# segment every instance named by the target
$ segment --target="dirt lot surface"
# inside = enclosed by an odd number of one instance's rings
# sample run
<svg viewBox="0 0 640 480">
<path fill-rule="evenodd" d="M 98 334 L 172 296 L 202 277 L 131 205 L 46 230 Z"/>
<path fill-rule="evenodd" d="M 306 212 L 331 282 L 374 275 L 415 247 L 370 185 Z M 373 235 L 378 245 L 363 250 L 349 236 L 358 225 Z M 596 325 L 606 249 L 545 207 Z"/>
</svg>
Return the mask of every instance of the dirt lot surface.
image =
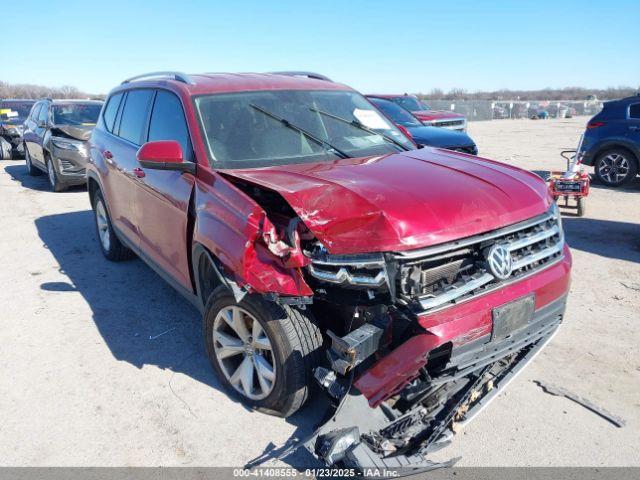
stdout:
<svg viewBox="0 0 640 480">
<path fill-rule="evenodd" d="M 143 466 L 216 465 L 241 466 L 292 436 L 308 433 L 314 412 L 310 407 L 287 421 L 249 411 L 222 392 L 204 354 L 199 314 L 139 260 L 110 265 L 99 252 L 86 192 L 81 189 L 63 193 L 49 193 L 45 177 L 28 177 L 23 161 L 0 162 L 0 327 L 3 335 L 0 350 L 0 465 L 130 465 Z M 640 260 L 640 182 L 622 191 L 593 187 L 584 219 L 566 215 L 564 223 L 574 260 L 573 281 L 565 323 L 546 350 L 436 459 L 463 456 L 460 465 L 488 466 L 509 465 L 640 465 Z M 558 151 L 575 146 L 586 119 L 499 121 L 470 124 L 470 132 L 477 142 L 482 155 L 537 171 L 563 167 Z M 626 426 L 619 429 L 576 403 L 544 392 L 533 380 L 559 385 L 625 419 Z M 288 458 L 288 463 L 301 467 L 312 461 L 303 452 Z"/>
</svg>

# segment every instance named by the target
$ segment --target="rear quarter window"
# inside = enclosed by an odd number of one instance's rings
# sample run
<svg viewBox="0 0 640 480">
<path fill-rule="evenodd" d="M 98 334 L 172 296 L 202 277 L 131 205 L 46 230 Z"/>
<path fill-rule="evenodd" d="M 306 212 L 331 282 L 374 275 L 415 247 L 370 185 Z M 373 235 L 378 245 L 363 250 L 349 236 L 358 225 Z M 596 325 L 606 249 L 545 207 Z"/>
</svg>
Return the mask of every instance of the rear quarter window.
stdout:
<svg viewBox="0 0 640 480">
<path fill-rule="evenodd" d="M 140 145 L 146 124 L 150 105 L 153 94 L 152 90 L 133 90 L 129 91 L 124 106 L 120 123 L 119 132 L 119 136 L 137 145 Z"/>
<path fill-rule="evenodd" d="M 636 103 L 629 106 L 629 118 L 636 119 L 640 119 L 640 103 Z"/>
<path fill-rule="evenodd" d="M 113 132 L 113 128 L 114 122 L 124 93 L 119 93 L 114 95 L 109 99 L 104 111 L 103 118 L 105 124 L 105 128 L 110 132 Z"/>
</svg>

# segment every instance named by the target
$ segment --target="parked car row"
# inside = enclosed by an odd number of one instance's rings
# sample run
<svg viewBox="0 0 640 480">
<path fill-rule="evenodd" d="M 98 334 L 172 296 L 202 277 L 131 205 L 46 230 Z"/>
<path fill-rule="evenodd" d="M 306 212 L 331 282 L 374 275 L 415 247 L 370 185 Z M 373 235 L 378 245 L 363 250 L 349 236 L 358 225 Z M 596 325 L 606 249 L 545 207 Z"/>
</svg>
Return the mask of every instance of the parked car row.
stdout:
<svg viewBox="0 0 640 480">
<path fill-rule="evenodd" d="M 24 123 L 23 139 L 25 162 L 30 175 L 38 175 L 45 171 L 53 191 L 61 191 L 72 185 L 86 185 L 86 173 L 85 169 L 88 158 L 88 140 L 97 121 L 102 105 L 102 101 L 72 100 L 58 100 L 44 99 L 35 103 Z"/>
<path fill-rule="evenodd" d="M 369 98 L 376 98 L 389 100 L 397 104 L 414 115 L 423 125 L 447 128 L 462 131 L 466 131 L 467 123 L 465 116 L 455 112 L 442 110 L 433 110 L 415 95 L 405 94 L 401 95 L 377 94 L 368 95 Z"/>
<path fill-rule="evenodd" d="M 0 160 L 6 160 L 23 155 L 23 144 L 22 140 L 23 128 L 23 124 L 31 109 L 35 101 L 24 99 L 0 99 Z"/>
</svg>

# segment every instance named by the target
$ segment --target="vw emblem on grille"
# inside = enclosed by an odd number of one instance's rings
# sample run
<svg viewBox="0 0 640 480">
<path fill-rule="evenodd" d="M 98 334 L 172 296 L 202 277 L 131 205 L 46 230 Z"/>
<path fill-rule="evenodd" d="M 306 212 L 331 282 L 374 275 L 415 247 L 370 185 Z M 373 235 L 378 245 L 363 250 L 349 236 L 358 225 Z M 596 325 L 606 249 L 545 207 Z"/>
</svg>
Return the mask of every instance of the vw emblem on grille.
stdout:
<svg viewBox="0 0 640 480">
<path fill-rule="evenodd" d="M 510 252 L 504 245 L 496 244 L 489 249 L 486 254 L 486 259 L 489 270 L 496 278 L 503 280 L 509 277 L 512 271 L 512 258 Z"/>
</svg>

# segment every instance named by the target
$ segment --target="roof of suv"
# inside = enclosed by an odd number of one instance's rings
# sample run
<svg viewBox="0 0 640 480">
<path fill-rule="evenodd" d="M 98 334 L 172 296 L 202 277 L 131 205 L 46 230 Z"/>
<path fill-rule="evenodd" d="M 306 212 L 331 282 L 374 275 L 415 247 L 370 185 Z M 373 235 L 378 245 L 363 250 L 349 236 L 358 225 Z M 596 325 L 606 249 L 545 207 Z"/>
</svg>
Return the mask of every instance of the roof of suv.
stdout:
<svg viewBox="0 0 640 480">
<path fill-rule="evenodd" d="M 372 97 L 386 99 L 390 99 L 406 97 L 418 98 L 414 95 L 404 93 L 406 94 L 366 94 L 367 97 Z"/>
<path fill-rule="evenodd" d="M 353 90 L 345 85 L 328 81 L 304 77 L 279 74 L 263 73 L 206 73 L 189 75 L 190 83 L 166 76 L 160 76 L 143 80 L 137 80 L 124 83 L 115 89 L 120 91 L 120 87 L 141 86 L 150 87 L 169 84 L 182 90 L 191 95 L 196 95 L 248 91 L 273 90 L 334 90 L 349 91 Z"/>
<path fill-rule="evenodd" d="M 88 99 L 39 99 L 41 100 L 45 100 L 49 101 L 54 104 L 80 103 L 93 103 L 100 104 L 104 102 L 102 100 Z"/>
</svg>

